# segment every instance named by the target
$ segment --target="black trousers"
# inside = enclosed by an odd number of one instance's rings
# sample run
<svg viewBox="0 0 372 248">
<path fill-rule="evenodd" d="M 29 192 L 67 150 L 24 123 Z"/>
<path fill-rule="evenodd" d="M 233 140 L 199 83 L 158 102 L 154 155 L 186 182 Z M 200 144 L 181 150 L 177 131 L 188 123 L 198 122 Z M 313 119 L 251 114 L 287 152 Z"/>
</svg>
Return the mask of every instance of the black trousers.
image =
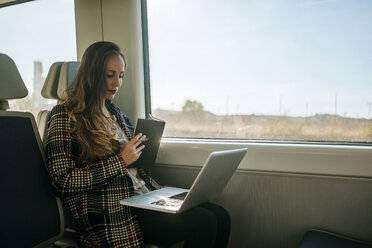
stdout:
<svg viewBox="0 0 372 248">
<path fill-rule="evenodd" d="M 231 226 L 229 213 L 221 206 L 211 203 L 205 203 L 182 213 L 176 214 L 171 214 L 148 210 L 140 209 L 136 209 L 142 233 L 145 243 L 169 246 L 179 241 L 184 241 L 184 248 L 227 248 Z"/>
</svg>

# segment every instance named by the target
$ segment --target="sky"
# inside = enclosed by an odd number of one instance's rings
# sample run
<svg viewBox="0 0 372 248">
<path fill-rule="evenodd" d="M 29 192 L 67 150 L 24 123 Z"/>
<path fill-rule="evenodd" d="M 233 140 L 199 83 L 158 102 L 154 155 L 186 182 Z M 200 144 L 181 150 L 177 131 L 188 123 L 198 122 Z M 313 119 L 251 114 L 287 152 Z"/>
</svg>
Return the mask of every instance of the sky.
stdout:
<svg viewBox="0 0 372 248">
<path fill-rule="evenodd" d="M 368 107 L 372 100 L 372 0 L 176 0 L 148 0 L 149 40 L 152 107 L 180 110 L 187 99 L 199 101 L 203 104 L 205 109 L 216 114 L 255 114 L 305 116 L 328 113 L 352 117 L 372 117 Z M 0 52 L 8 54 L 14 59 L 31 94 L 33 79 L 33 61 L 38 60 L 43 62 L 43 76 L 45 77 L 52 63 L 58 61 L 76 60 L 76 45 L 73 0 L 40 0 L 0 9 L 0 30 L 3 35 L 0 41 Z"/>
<path fill-rule="evenodd" d="M 33 85 L 34 61 L 41 61 L 43 64 L 43 76 L 46 77 L 51 64 L 57 61 L 76 61 L 76 42 L 74 8 L 74 4 L 73 0 L 38 0 L 8 7 L 0 8 L 0 30 L 2 35 L 0 41 L 0 53 L 4 53 L 11 57 L 15 62 L 30 94 L 33 92 Z"/>
<path fill-rule="evenodd" d="M 153 109 L 160 108 L 180 110 L 186 99 L 200 101 L 205 109 L 217 114 L 267 114 L 274 115 L 303 116 L 318 114 L 336 114 L 351 117 L 372 117 L 368 110 L 368 103 L 372 103 L 372 14 L 372 0 L 241 0 L 228 1 L 218 0 L 149 0 L 148 4 L 150 65 L 152 103 Z"/>
</svg>

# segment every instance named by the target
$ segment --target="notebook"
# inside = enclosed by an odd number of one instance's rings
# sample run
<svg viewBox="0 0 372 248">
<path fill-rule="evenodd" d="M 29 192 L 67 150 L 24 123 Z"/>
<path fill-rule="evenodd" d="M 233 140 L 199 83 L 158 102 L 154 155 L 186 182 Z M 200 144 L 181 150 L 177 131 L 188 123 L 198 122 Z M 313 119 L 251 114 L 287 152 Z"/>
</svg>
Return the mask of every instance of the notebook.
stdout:
<svg viewBox="0 0 372 248">
<path fill-rule="evenodd" d="M 240 149 L 217 151 L 211 153 L 193 183 L 190 189 L 186 189 L 173 187 L 166 187 L 144 194 L 138 195 L 121 200 L 120 204 L 127 206 L 152 210 L 170 213 L 179 213 L 187 210 L 193 207 L 211 200 L 219 196 L 225 187 L 248 150 L 247 148 Z"/>
<path fill-rule="evenodd" d="M 147 137 L 142 143 L 146 147 L 142 151 L 141 155 L 137 161 L 130 165 L 130 167 L 138 167 L 145 168 L 153 166 L 155 163 L 161 140 L 165 125 L 165 122 L 150 115 L 148 119 L 138 119 L 137 122 L 134 135 L 141 133 Z"/>
</svg>

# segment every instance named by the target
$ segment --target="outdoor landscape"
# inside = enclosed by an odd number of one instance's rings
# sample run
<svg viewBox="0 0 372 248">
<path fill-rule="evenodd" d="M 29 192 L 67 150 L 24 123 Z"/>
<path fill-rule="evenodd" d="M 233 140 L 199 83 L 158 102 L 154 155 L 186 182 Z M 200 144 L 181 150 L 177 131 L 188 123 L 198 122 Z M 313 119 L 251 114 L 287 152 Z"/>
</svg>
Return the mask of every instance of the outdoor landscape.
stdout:
<svg viewBox="0 0 372 248">
<path fill-rule="evenodd" d="M 260 115 L 216 115 L 210 112 L 204 110 L 203 106 L 200 102 L 187 100 L 183 106 L 181 111 L 173 111 L 162 109 L 155 109 L 153 113 L 156 117 L 166 121 L 165 137 L 179 137 L 228 138 L 254 140 L 259 139 L 281 141 L 322 141 L 345 142 L 357 142 L 359 143 L 372 142 L 372 120 L 360 118 L 348 118 L 336 115 L 326 114 L 318 114 L 313 116 L 303 117 L 278 116 Z"/>
</svg>

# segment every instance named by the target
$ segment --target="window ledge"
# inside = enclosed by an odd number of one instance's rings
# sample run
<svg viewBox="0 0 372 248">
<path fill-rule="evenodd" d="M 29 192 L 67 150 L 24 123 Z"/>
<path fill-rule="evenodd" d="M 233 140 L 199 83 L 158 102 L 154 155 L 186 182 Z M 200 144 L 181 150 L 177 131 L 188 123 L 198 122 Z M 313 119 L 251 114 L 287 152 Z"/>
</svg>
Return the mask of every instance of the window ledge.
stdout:
<svg viewBox="0 0 372 248">
<path fill-rule="evenodd" d="M 202 166 L 204 162 L 212 151 L 248 147 L 248 152 L 238 168 L 241 170 L 297 173 L 328 175 L 334 175 L 364 177 L 372 177 L 372 146 L 357 145 L 309 144 L 267 143 L 261 143 L 221 140 L 207 140 L 164 138 L 163 137 L 156 162 L 157 164 L 179 166 L 193 166 L 198 167 Z"/>
</svg>

